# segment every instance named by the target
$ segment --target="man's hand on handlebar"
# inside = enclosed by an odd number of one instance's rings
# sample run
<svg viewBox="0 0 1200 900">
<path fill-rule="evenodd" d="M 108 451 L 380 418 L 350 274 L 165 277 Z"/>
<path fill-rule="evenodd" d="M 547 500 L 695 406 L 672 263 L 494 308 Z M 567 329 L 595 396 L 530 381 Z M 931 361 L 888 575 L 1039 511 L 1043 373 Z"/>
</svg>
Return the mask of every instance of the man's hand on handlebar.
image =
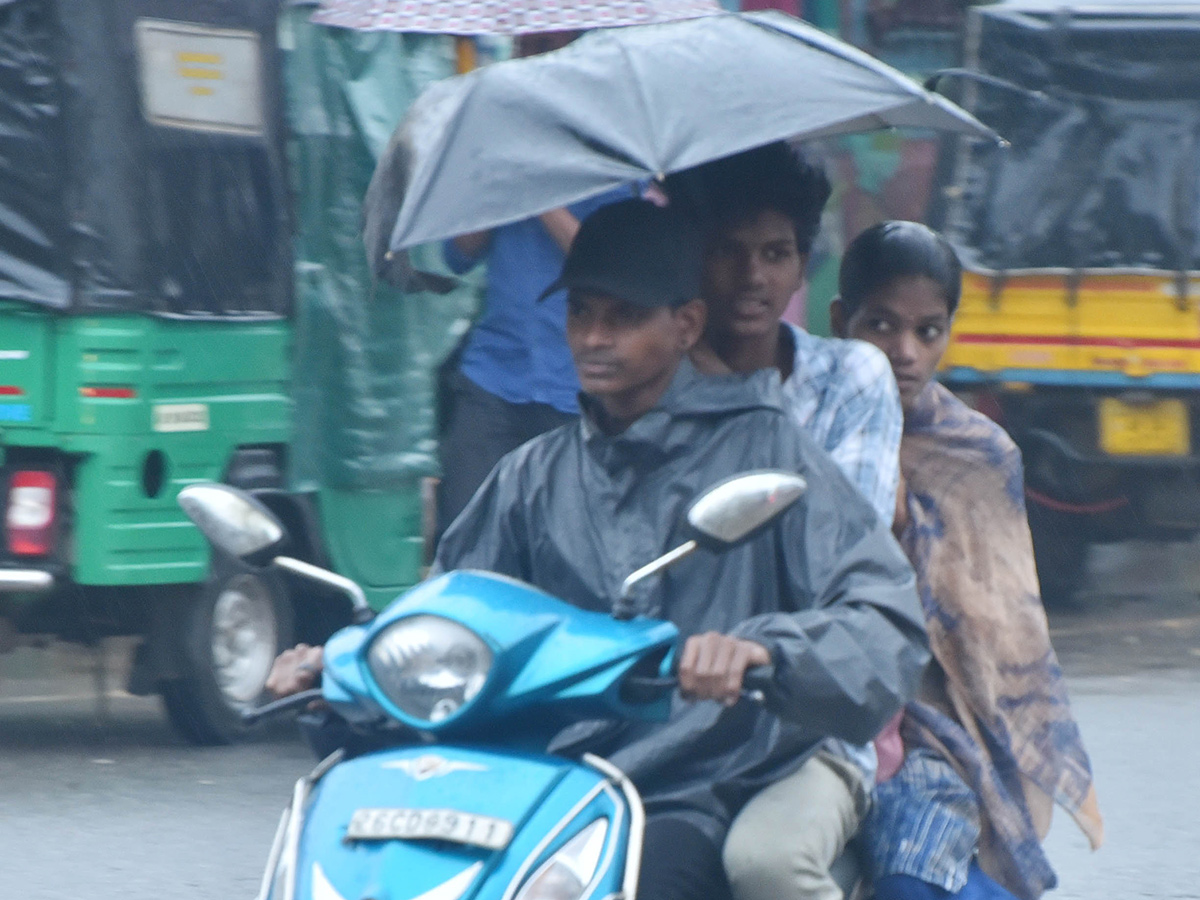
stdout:
<svg viewBox="0 0 1200 900">
<path fill-rule="evenodd" d="M 313 687 L 318 683 L 323 667 L 323 648 L 310 646 L 302 643 L 278 655 L 266 680 L 266 689 L 276 697 L 288 696 Z"/>
<path fill-rule="evenodd" d="M 731 706 L 740 699 L 745 671 L 756 666 L 771 664 L 772 660 L 768 649 L 755 642 L 714 632 L 691 636 L 685 643 L 678 669 L 679 687 L 684 696 L 692 700 L 711 699 Z"/>
</svg>

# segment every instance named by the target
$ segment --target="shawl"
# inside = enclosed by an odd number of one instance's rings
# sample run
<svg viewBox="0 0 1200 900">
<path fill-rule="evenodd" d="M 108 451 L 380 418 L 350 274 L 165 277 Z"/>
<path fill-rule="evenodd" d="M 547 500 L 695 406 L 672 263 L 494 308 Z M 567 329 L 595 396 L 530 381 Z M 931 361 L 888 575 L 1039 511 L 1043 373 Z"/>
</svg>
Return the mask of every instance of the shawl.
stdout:
<svg viewBox="0 0 1200 900">
<path fill-rule="evenodd" d="M 931 381 L 907 415 L 901 448 L 901 469 L 907 488 L 908 522 L 900 540 L 915 569 L 936 668 L 930 681 L 935 687 L 906 708 L 903 732 L 907 744 L 932 748 L 950 762 L 979 797 L 982 826 L 978 860 L 985 871 L 1022 900 L 1033 900 L 1055 884 L 1056 878 L 1041 848 L 1054 801 L 1070 812 L 1095 850 L 1102 841 L 1102 825 L 1087 753 L 1070 710 L 1064 679 L 1053 649 L 1040 596 L 1024 502 L 1023 468 L 1019 449 L 998 425 L 964 404 L 940 384 Z"/>
</svg>

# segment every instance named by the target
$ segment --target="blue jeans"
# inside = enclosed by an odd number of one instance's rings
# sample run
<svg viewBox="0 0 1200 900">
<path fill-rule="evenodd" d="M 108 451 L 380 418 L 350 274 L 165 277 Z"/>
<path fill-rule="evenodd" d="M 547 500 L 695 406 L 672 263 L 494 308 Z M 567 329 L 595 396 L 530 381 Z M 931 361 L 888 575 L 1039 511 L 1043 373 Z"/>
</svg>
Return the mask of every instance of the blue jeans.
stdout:
<svg viewBox="0 0 1200 900">
<path fill-rule="evenodd" d="M 976 862 L 972 862 L 966 884 L 959 892 L 951 892 L 908 875 L 887 875 L 874 883 L 874 900 L 946 900 L 951 897 L 960 900 L 1015 900 L 1014 896 L 983 872 Z"/>
</svg>

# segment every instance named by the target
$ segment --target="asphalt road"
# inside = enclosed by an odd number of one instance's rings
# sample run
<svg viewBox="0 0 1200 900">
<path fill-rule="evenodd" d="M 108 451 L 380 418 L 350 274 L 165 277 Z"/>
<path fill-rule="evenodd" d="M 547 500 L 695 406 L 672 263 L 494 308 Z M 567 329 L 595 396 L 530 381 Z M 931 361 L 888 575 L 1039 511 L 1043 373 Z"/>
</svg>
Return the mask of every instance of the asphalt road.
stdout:
<svg viewBox="0 0 1200 900">
<path fill-rule="evenodd" d="M 104 719 L 98 718 L 91 657 L 72 648 L 58 646 L 42 650 L 24 649 L 0 658 L 0 897 L 27 900 L 229 900 L 253 897 L 276 823 L 293 781 L 313 764 L 306 749 L 285 725 L 250 745 L 202 750 L 184 745 L 171 733 L 154 700 L 130 697 L 110 688 Z M 1060 876 L 1060 888 L 1049 896 L 1070 900 L 1200 898 L 1200 601 L 1200 552 L 1192 548 L 1106 548 L 1092 559 L 1092 591 L 1078 610 L 1052 616 L 1056 644 L 1070 681 L 1075 709 L 1093 758 L 1107 830 L 1106 846 L 1093 855 L 1067 817 L 1058 814 L 1047 848 Z M 118 677 L 128 648 L 110 645 L 105 663 Z"/>
<path fill-rule="evenodd" d="M 1200 774 L 1196 767 L 1200 733 L 1200 674 L 1192 670 L 1072 679 L 1073 704 L 1091 755 L 1106 829 L 1105 844 L 1093 854 L 1070 819 L 1059 811 L 1047 843 L 1047 852 L 1059 875 L 1060 887 L 1048 896 L 1060 900 L 1118 900 L 1200 898 Z"/>
<path fill-rule="evenodd" d="M 114 696 L 106 722 L 98 725 L 86 682 L 58 678 L 54 695 L 27 695 L 48 699 L 4 698 L 0 714 L 0 896 L 14 900 L 175 900 L 229 900 L 254 897 L 273 831 L 294 780 L 313 764 L 306 749 L 288 733 L 236 748 L 193 748 L 184 745 L 171 733 L 154 701 Z"/>
</svg>

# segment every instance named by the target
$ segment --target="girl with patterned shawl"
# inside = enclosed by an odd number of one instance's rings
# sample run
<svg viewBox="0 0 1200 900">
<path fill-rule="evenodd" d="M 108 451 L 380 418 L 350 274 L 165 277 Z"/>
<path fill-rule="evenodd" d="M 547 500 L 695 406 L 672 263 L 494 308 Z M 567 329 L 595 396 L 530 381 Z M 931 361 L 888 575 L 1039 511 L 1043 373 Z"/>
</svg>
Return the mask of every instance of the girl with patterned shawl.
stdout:
<svg viewBox="0 0 1200 900">
<path fill-rule="evenodd" d="M 879 784 L 862 834 L 878 900 L 945 897 L 1034 900 L 1057 882 L 1040 844 L 1048 830 L 1054 801 L 1071 813 L 1095 849 L 1102 840 L 1102 826 L 1088 757 L 1069 707 L 1064 680 L 1051 644 L 1040 597 L 1026 513 L 1020 451 L 1000 426 L 968 407 L 933 379 L 960 295 L 961 271 L 953 250 L 941 236 L 914 222 L 886 222 L 865 231 L 847 249 L 832 317 L 839 332 L 874 343 L 890 357 L 906 416 L 900 456 L 903 482 L 897 508 L 896 532 L 915 569 L 934 658 L 918 698 L 905 708 L 900 725 L 905 754 L 894 777 Z"/>
</svg>

